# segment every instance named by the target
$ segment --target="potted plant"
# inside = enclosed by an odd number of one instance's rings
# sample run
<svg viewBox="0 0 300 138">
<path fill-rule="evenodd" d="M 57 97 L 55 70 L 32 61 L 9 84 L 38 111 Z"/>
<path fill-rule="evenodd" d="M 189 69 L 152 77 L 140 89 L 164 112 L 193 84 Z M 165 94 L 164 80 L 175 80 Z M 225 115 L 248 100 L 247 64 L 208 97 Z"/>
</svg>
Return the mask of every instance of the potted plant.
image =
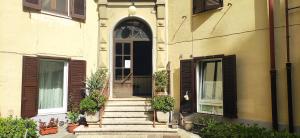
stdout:
<svg viewBox="0 0 300 138">
<path fill-rule="evenodd" d="M 42 135 L 56 134 L 58 131 L 58 119 L 55 120 L 54 118 L 51 118 L 47 126 L 46 123 L 47 122 L 41 122 L 41 119 L 39 122 L 39 133 Z"/>
<path fill-rule="evenodd" d="M 160 122 L 168 122 L 169 118 L 169 112 L 174 110 L 174 106 L 175 100 L 173 97 L 166 95 L 159 95 L 161 96 L 156 96 L 152 99 L 151 103 L 154 110 L 156 110 L 157 121 Z"/>
<path fill-rule="evenodd" d="M 86 121 L 89 122 L 98 122 L 100 120 L 99 111 L 104 105 L 106 101 L 106 97 L 105 96 L 100 94 L 100 91 L 97 90 L 92 92 L 91 91 L 90 95 L 83 99 L 80 103 L 80 109 L 84 111 L 85 111 Z"/>
<path fill-rule="evenodd" d="M 155 90 L 157 94 L 158 95 L 166 95 L 166 88 L 168 84 L 168 74 L 166 70 L 163 70 L 155 72 L 154 76 L 155 80 Z"/>
<path fill-rule="evenodd" d="M 67 127 L 67 131 L 70 133 L 74 133 L 74 129 L 78 127 L 77 121 L 79 116 L 79 113 L 75 111 L 71 111 L 67 113 L 67 115 L 69 122 Z"/>
</svg>

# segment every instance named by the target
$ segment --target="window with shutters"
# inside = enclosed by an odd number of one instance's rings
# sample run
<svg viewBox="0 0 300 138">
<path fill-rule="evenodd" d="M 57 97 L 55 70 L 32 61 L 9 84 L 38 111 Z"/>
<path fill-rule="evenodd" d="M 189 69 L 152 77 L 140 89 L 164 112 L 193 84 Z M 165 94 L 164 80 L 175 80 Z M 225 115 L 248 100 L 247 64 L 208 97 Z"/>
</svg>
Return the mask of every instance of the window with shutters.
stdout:
<svg viewBox="0 0 300 138">
<path fill-rule="evenodd" d="M 196 70 L 197 76 L 197 97 L 197 111 L 201 113 L 205 113 L 219 115 L 223 115 L 223 78 L 222 63 L 222 59 L 215 59 L 211 60 L 204 60 L 199 62 Z"/>
<path fill-rule="evenodd" d="M 210 10 L 217 9 L 221 7 L 223 7 L 223 0 L 193 0 L 193 14 L 195 14 L 203 12 Z"/>
<path fill-rule="evenodd" d="M 86 17 L 86 0 L 23 0 L 23 5 L 24 7 L 29 9 L 41 11 L 42 13 L 54 15 L 60 17 L 66 17 L 71 18 L 77 20 L 84 21 Z"/>
<path fill-rule="evenodd" d="M 68 62 L 61 60 L 40 59 L 39 64 L 39 87 L 38 108 L 38 114 L 62 113 L 65 113 L 67 110 L 68 85 Z"/>
</svg>

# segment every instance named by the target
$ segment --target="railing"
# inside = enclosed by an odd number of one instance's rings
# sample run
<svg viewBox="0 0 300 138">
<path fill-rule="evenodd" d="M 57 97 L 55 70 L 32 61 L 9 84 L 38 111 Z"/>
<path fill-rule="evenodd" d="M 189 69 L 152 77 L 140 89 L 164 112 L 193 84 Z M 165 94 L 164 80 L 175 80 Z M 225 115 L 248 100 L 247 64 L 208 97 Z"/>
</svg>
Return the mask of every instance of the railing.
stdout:
<svg viewBox="0 0 300 138">
<path fill-rule="evenodd" d="M 128 80 L 129 80 L 133 73 L 132 72 L 130 73 L 122 80 L 121 84 L 123 84 Z"/>
<path fill-rule="evenodd" d="M 109 90 L 109 80 L 108 78 L 104 86 L 104 87 L 101 92 L 101 95 L 103 95 L 108 99 L 110 95 Z M 101 109 L 100 107 L 99 116 L 100 120 L 99 123 L 99 127 L 102 128 L 102 119 L 104 112 L 105 108 L 105 104 Z"/>
</svg>

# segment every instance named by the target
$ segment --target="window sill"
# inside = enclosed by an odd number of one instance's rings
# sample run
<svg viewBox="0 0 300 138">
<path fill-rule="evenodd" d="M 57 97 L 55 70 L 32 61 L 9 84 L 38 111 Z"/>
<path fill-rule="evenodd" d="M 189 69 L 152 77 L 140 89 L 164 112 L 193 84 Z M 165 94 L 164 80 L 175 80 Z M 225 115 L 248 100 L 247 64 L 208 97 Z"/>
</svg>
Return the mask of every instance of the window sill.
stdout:
<svg viewBox="0 0 300 138">
<path fill-rule="evenodd" d="M 38 111 L 38 115 L 42 116 L 47 115 L 59 114 L 63 114 L 67 113 L 67 110 L 66 110 L 62 108 L 58 108 L 54 109 L 39 109 Z"/>
<path fill-rule="evenodd" d="M 47 15 L 58 17 L 68 19 L 73 19 L 69 16 L 65 15 L 52 12 L 48 11 L 43 11 L 42 9 L 41 13 Z"/>
</svg>

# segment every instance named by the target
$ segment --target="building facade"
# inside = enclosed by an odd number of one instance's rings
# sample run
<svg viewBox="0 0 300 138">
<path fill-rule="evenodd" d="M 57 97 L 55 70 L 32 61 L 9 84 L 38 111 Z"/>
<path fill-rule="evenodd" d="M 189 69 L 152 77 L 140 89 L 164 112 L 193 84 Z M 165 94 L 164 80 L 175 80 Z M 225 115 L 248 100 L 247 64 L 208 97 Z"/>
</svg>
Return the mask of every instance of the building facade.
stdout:
<svg viewBox="0 0 300 138">
<path fill-rule="evenodd" d="M 55 0 L 28 0 L 18 1 L 0 1 L 0 66 L 0 110 L 1 116 L 16 116 L 42 118 L 57 116 L 63 119 L 66 112 L 68 101 L 72 98 L 75 103 L 79 103 L 85 78 L 98 68 L 108 69 L 110 77 L 110 98 L 126 98 L 152 95 L 152 73 L 170 66 L 170 93 L 176 100 L 175 112 L 213 114 L 228 117 L 243 122 L 258 123 L 265 126 L 271 127 L 275 116 L 280 128 L 288 128 L 291 110 L 287 107 L 293 107 L 293 124 L 299 131 L 300 119 L 300 103 L 296 100 L 300 95 L 300 88 L 297 84 L 300 78 L 298 70 L 300 64 L 299 54 L 297 50 L 299 27 L 299 8 L 293 8 L 300 4 L 298 0 L 289 0 L 289 33 L 289 51 L 286 42 L 286 27 L 285 0 L 274 0 L 274 10 L 270 10 L 268 0 L 191 0 L 187 1 L 177 0 L 143 0 L 139 1 L 113 0 L 96 0 L 92 1 L 78 0 L 64 0 L 60 2 Z M 286 70 L 287 56 L 292 64 L 291 88 L 292 92 L 292 105 L 288 105 L 288 87 Z M 276 70 L 276 82 L 272 84 L 270 72 Z M 274 30 L 274 55 L 272 51 L 272 30 Z M 271 12 L 274 11 L 274 19 L 270 20 Z M 274 21 L 274 27 L 270 26 Z M 274 90 L 276 95 L 274 99 Z"/>
</svg>

